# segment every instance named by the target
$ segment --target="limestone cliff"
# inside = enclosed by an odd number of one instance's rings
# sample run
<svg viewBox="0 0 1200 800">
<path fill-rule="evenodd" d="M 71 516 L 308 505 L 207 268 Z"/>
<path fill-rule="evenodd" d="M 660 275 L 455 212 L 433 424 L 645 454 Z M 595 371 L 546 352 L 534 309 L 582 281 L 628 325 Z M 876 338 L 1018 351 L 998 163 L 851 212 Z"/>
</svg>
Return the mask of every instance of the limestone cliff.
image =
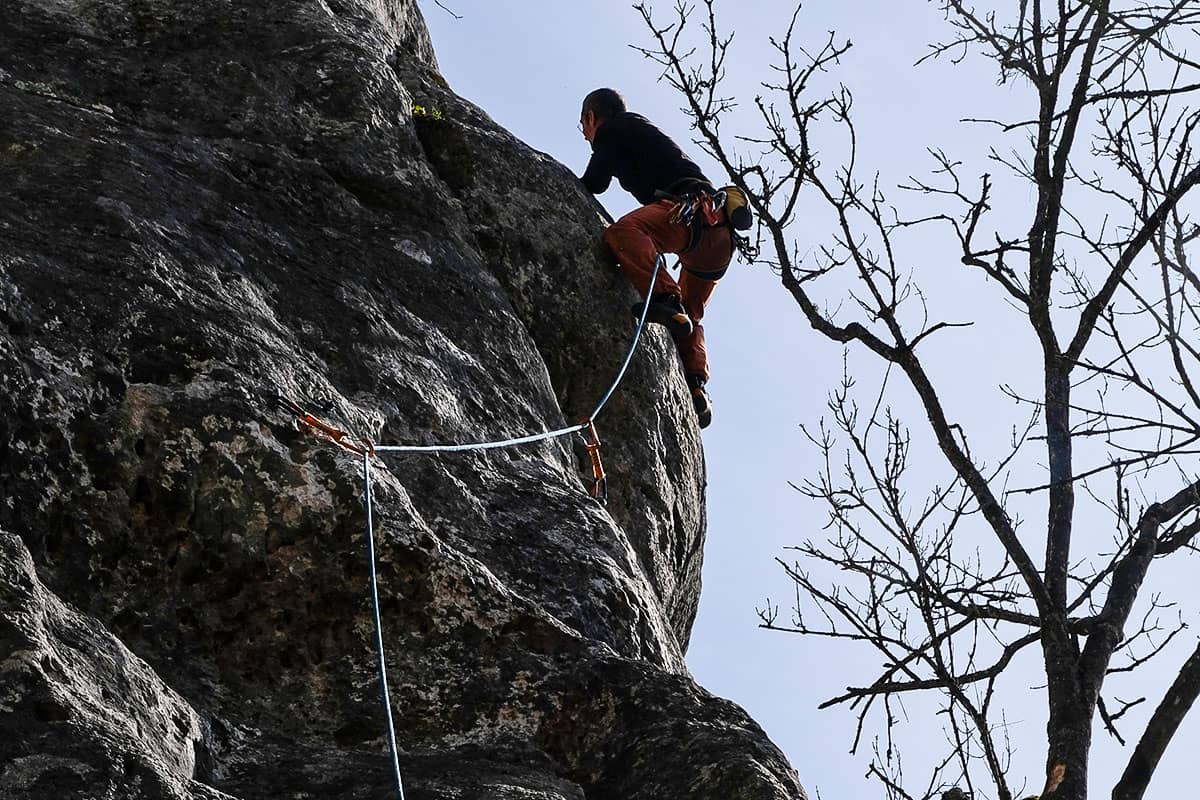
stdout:
<svg viewBox="0 0 1200 800">
<path fill-rule="evenodd" d="M 379 442 L 474 441 L 560 427 L 587 414 L 612 377 L 630 340 L 629 288 L 594 249 L 603 222 L 566 168 L 521 143 L 444 85 L 421 17 L 411 0 L 192 0 L 9 0 L 0 6 L 0 796 L 7 798 L 382 798 L 391 783 L 375 665 L 358 463 L 301 431 L 274 402 L 279 393 Z M 681 660 L 696 609 L 704 528 L 704 468 L 700 442 L 668 338 L 652 331 L 601 422 L 613 498 L 605 508 L 586 495 L 578 450 L 565 440 L 491 453 L 380 458 L 375 491 L 384 629 L 404 769 L 411 798 L 802 798 L 796 775 L 745 712 L 695 686 Z"/>
</svg>

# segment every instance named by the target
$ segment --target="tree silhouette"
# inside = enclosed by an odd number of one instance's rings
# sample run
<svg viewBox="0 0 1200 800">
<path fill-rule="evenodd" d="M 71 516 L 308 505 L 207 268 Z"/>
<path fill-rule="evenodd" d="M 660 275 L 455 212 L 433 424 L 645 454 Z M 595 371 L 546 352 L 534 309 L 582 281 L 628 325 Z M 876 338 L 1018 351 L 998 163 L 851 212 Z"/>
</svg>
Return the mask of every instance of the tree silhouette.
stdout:
<svg viewBox="0 0 1200 800">
<path fill-rule="evenodd" d="M 722 89 L 732 37 L 721 32 L 714 0 L 675 6 L 669 24 L 660 24 L 647 4 L 637 4 L 653 42 L 642 50 L 683 98 L 698 141 L 751 200 L 766 258 L 816 333 L 879 360 L 885 379 L 865 403 L 850 371 L 830 393 L 830 419 L 805 428 L 825 467 L 796 488 L 828 510 L 828 533 L 807 539 L 794 563 L 779 560 L 798 590 L 790 624 L 771 605 L 760 611 L 765 627 L 851 642 L 883 658 L 875 680 L 831 698 L 824 706 L 848 705 L 857 713 L 856 750 L 874 719 L 882 726 L 869 769 L 893 798 L 960 796 L 1013 798 L 1016 793 L 1000 683 L 1021 655 L 1039 650 L 1048 712 L 1043 800 L 1086 798 L 1096 721 L 1121 742 L 1120 719 L 1140 699 L 1115 706 L 1105 699 L 1106 678 L 1140 668 L 1184 631 L 1168 600 L 1142 590 L 1161 560 L 1195 550 L 1200 529 L 1200 397 L 1194 372 L 1199 362 L 1200 276 L 1189 260 L 1200 231 L 1182 203 L 1200 180 L 1200 162 L 1192 146 L 1200 113 L 1190 101 L 1200 87 L 1200 67 L 1181 44 L 1200 32 L 1200 4 L 1101 0 L 1018 0 L 986 15 L 957 0 L 942 0 L 949 33 L 926 57 L 954 61 L 982 52 L 1028 100 L 1028 116 L 1009 120 L 974 120 L 985 132 L 979 141 L 998 172 L 1028 187 L 1027 197 L 997 197 L 993 176 L 969 177 L 954 156 L 934 149 L 931 175 L 896 186 L 896 195 L 923 213 L 905 216 L 875 176 L 862 177 L 851 92 L 843 86 L 822 94 L 813 87 L 849 55 L 851 44 L 832 34 L 810 47 L 798 41 L 799 7 L 771 41 L 774 69 L 753 104 L 757 135 L 727 136 L 721 126 L 743 111 Z M 1036 344 L 1040 391 L 1030 396 L 1005 387 L 1017 410 L 1009 449 L 989 459 L 972 449 L 972 435 L 948 413 L 931 361 L 949 351 L 927 344 L 971 323 L 969 301 L 948 312 L 932 307 L 902 233 L 931 225 L 942 237 L 942 251 L 920 257 L 983 272 L 992 288 L 1021 312 L 1003 336 L 1026 337 Z M 1142 798 L 1161 756 L 1200 689 L 1200 645 L 1159 699 L 1111 796 L 1117 800 Z M 940 695 L 949 748 L 922 791 L 909 789 L 895 753 L 896 704 L 914 692 Z M 804 259 L 794 238 L 803 199 L 818 202 L 829 219 L 824 244 Z M 913 500 L 913 439 L 934 444 L 947 479 Z M 896 391 L 915 392 L 926 419 L 911 426 L 892 412 L 889 400 Z M 840 130 L 836 157 L 823 164 L 815 140 Z M 1022 219 L 1013 231 L 992 209 L 1015 204 Z M 1102 512 L 1113 535 L 1102 537 L 1094 521 Z"/>
</svg>

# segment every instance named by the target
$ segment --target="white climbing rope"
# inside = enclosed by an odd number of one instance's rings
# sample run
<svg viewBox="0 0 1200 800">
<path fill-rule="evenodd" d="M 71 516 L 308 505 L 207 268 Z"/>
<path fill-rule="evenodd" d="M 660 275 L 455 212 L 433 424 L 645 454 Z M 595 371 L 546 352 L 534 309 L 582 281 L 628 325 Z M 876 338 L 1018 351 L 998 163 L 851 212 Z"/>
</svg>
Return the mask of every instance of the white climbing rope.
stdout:
<svg viewBox="0 0 1200 800">
<path fill-rule="evenodd" d="M 373 449 L 378 453 L 417 452 L 461 452 L 496 449 L 536 442 L 554 438 L 585 430 L 607 404 L 623 379 L 636 349 L 645 326 L 653 288 L 657 275 L 665 260 L 664 255 L 658 255 L 649 283 L 650 288 L 644 301 L 635 334 L 621 367 L 612 383 L 601 400 L 592 412 L 587 421 L 570 427 L 547 432 L 502 440 L 460 444 L 412 445 L 375 445 Z"/>
<path fill-rule="evenodd" d="M 408 445 L 372 445 L 364 440 L 362 447 L 349 442 L 345 433 L 325 424 L 306 414 L 293 403 L 287 403 L 302 419 L 336 444 L 351 452 L 361 455 L 365 506 L 367 521 L 367 538 L 370 569 L 370 583 L 373 605 L 379 671 L 388 732 L 388 739 L 398 800 L 405 800 L 395 729 L 388 684 L 378 589 L 377 564 L 374 542 L 371 458 L 378 453 L 464 452 L 496 449 L 528 444 L 588 430 L 595 436 L 593 422 L 609 401 L 623 379 L 629 366 L 645 326 L 653 288 L 658 272 L 666 261 L 661 253 L 656 260 L 633 340 L 614 380 L 587 420 L 571 427 L 508 439 L 462 444 Z M 589 450 L 600 447 L 598 440 L 594 439 L 594 445 L 589 442 Z M 602 478 L 602 473 L 597 466 L 598 483 Z"/>
<path fill-rule="evenodd" d="M 657 258 L 650 279 L 646 296 L 633 340 L 622 365 L 615 379 L 610 387 L 589 417 L 589 421 L 594 421 L 605 406 L 622 380 L 630 363 L 645 325 L 655 282 L 660 268 L 666 262 L 664 257 L 661 253 Z"/>
<path fill-rule="evenodd" d="M 502 448 L 535 442 L 558 437 L 583 430 L 587 425 L 579 424 L 571 427 L 512 439 L 467 444 L 415 445 L 375 445 L 374 449 L 376 453 L 418 452 L 461 452 Z"/>
<path fill-rule="evenodd" d="M 397 790 L 398 800 L 405 800 L 402 777 L 398 759 L 398 751 L 389 694 L 379 600 L 376 559 L 373 534 L 373 510 L 370 453 L 363 453 L 363 467 L 364 501 L 367 519 L 367 537 L 370 568 L 370 583 L 373 603 L 380 675 L 383 700 L 386 712 L 389 744 Z"/>
</svg>

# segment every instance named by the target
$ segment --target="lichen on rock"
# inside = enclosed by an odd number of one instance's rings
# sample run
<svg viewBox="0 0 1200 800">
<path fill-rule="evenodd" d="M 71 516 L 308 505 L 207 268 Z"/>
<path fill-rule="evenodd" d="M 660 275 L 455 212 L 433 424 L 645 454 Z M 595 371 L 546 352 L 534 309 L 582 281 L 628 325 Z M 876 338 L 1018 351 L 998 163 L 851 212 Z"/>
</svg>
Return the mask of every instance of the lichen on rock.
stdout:
<svg viewBox="0 0 1200 800">
<path fill-rule="evenodd" d="M 0 744 L 0 784 L 6 797 L 380 798 L 390 786 L 365 559 L 365 524 L 358 463 L 300 431 L 275 399 L 281 394 L 376 442 L 478 441 L 561 427 L 588 415 L 629 346 L 631 289 L 594 250 L 603 221 L 565 167 L 526 146 L 447 88 L 412 0 L 293 0 L 253 6 L 221 0 L 12 0 L 0 15 L 0 353 L 0 589 L 0 730 L 19 732 Z M 580 454 L 566 439 L 500 452 L 379 458 L 375 490 L 383 625 L 404 769 L 416 798 L 801 798 L 795 772 L 742 710 L 707 694 L 688 677 L 683 657 L 697 605 L 705 520 L 703 452 L 669 338 L 652 330 L 600 422 L 612 494 L 607 508 L 588 497 Z"/>
</svg>

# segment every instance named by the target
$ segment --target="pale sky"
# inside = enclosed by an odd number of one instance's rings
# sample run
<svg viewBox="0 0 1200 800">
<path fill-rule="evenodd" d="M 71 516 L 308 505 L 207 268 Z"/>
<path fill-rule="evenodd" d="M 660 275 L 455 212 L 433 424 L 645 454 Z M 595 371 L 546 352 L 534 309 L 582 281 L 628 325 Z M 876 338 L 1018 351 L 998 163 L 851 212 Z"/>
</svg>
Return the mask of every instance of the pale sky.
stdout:
<svg viewBox="0 0 1200 800">
<path fill-rule="evenodd" d="M 854 718 L 846 707 L 817 712 L 816 705 L 852 683 L 873 679 L 878 660 L 867 651 L 758 629 L 755 608 L 772 599 L 786 622 L 795 592 L 773 558 L 790 559 L 785 548 L 820 535 L 825 513 L 788 486 L 815 475 L 817 455 L 798 428 L 827 414 L 827 396 L 841 378 L 843 351 L 808 328 L 799 310 L 768 268 L 735 263 L 716 291 L 705 319 L 712 370 L 713 425 L 703 433 L 709 476 L 709 525 L 702 600 L 687 659 L 694 676 L 707 690 L 740 703 L 783 749 L 813 797 L 883 797 L 879 784 L 864 781 L 870 747 L 849 755 Z M 453 88 L 523 140 L 581 173 L 591 152 L 576 127 L 582 95 L 602 85 L 620 89 L 632 110 L 646 115 L 680 142 L 718 183 L 725 177 L 694 145 L 677 96 L 658 78 L 658 69 L 626 45 L 649 43 L 643 22 L 627 3 L 608 0 L 444 0 L 464 18 L 456 20 L 429 0 L 421 0 L 443 74 Z M 925 148 L 943 148 L 965 162 L 964 175 L 974 179 L 989 167 L 980 128 L 958 122 L 962 117 L 1027 115 L 1029 92 L 1024 86 L 997 86 L 991 63 L 972 57 L 956 68 L 944 62 L 912 66 L 946 29 L 936 4 L 920 0 L 811 0 L 802 12 L 801 40 L 816 46 L 835 28 L 855 44 L 834 77 L 853 89 L 864 175 L 878 170 L 885 190 L 931 167 Z M 958 254 L 930 232 L 931 240 L 909 240 L 909 259 L 935 298 L 980 323 L 935 346 L 944 402 L 971 435 L 973 447 L 999 453 L 1019 416 L 996 389 L 1001 382 L 1036 390 L 1040 383 L 1038 352 L 1014 310 L 987 284 L 958 264 Z M 728 3 L 726 22 L 738 28 L 728 78 L 731 93 L 748 106 L 762 77 L 767 35 L 780 33 L 792 6 L 782 2 Z M 1010 732 L 1017 754 L 1013 775 L 1029 774 L 1028 794 L 1038 791 L 1043 773 L 1045 701 L 1037 673 L 1040 652 L 1011 682 Z M 1189 797 L 1188 761 L 1200 748 L 1200 711 L 1195 711 L 1177 735 L 1147 796 Z M 928 702 L 907 705 L 908 725 L 901 740 L 914 793 L 925 787 L 924 743 L 941 744 L 940 724 Z M 1123 731 L 1134 742 L 1168 681 L 1196 640 L 1189 630 L 1155 673 L 1118 696 L 1148 696 Z M 1128 754 L 1098 730 L 1091 767 L 1093 795 L 1105 797 Z M 946 469 L 929 447 L 922 412 L 909 413 L 917 462 L 930 482 L 945 481 Z M 875 362 L 852 349 L 849 368 L 864 387 L 879 382 Z M 615 184 L 600 200 L 616 216 L 631 210 L 636 203 Z M 803 253 L 829 233 L 814 220 L 813 230 L 796 232 Z M 1013 185 L 1014 223 L 1019 229 L 1029 190 Z M 912 399 L 900 390 L 892 402 L 901 412 L 912 411 Z M 1184 620 L 1200 623 L 1192 590 Z M 1038 530 L 1037 505 L 1031 507 L 1031 530 Z M 675 3 L 658 2 L 658 13 L 665 16 Z"/>
</svg>

